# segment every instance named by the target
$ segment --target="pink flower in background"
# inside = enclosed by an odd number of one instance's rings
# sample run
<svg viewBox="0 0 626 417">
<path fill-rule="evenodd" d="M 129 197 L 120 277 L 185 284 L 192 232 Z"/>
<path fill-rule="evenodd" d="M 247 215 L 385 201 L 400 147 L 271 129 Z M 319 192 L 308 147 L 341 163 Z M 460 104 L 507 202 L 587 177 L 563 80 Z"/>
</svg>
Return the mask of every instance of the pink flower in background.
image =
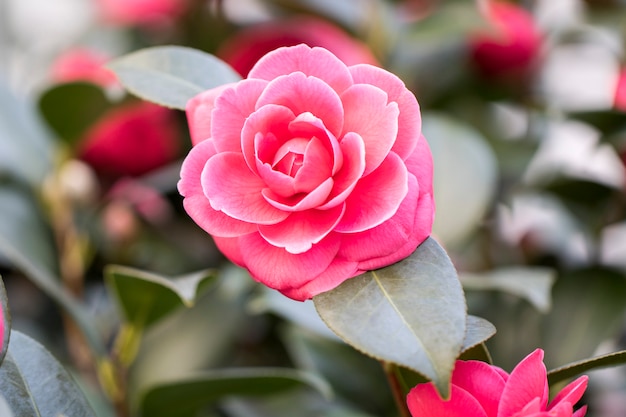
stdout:
<svg viewBox="0 0 626 417">
<path fill-rule="evenodd" d="M 309 17 L 300 17 L 254 25 L 240 31 L 223 44 L 216 55 L 228 63 L 245 78 L 255 63 L 262 57 L 271 51 L 284 46 L 293 46 L 303 43 L 313 47 L 317 46 L 325 48 L 331 52 L 347 65 L 353 65 L 363 63 L 377 65 L 377 60 L 365 44 L 352 37 L 340 28 L 320 19 Z"/>
<path fill-rule="evenodd" d="M 421 117 L 417 101 L 400 79 L 385 70 L 365 64 L 348 67 L 326 49 L 300 45 L 276 49 L 260 60 L 245 80 L 206 91 L 188 102 L 187 115 L 194 146 L 183 164 L 179 186 L 187 213 L 206 231 L 213 236 L 218 247 L 231 261 L 247 269 L 256 280 L 297 300 L 304 300 L 335 287 L 345 280 L 365 271 L 387 266 L 410 255 L 431 233 L 434 212 L 431 152 L 421 133 Z"/>
<path fill-rule="evenodd" d="M 626 68 L 622 68 L 619 73 L 616 84 L 614 94 L 614 99 L 613 104 L 616 110 L 620 110 L 626 112 Z"/>
<path fill-rule="evenodd" d="M 0 361 L 1 361 L 3 357 L 2 358 L 1 352 L 5 349 L 4 342 L 5 333 L 4 312 L 4 307 L 0 302 Z"/>
<path fill-rule="evenodd" d="M 76 48 L 67 51 L 57 57 L 51 68 L 51 77 L 53 81 L 61 83 L 80 81 L 90 82 L 105 87 L 116 85 L 117 81 L 115 74 L 104 66 L 110 58 L 106 55 L 88 48 Z"/>
<path fill-rule="evenodd" d="M 542 37 L 532 17 L 526 10 L 515 4 L 497 1 L 490 1 L 487 5 L 485 10 L 486 18 L 490 27 L 483 31 L 472 34 L 470 41 L 470 50 L 474 64 L 483 76 L 487 77 L 498 76 L 516 78 L 524 77 L 531 73 L 537 61 L 542 43 Z"/>
<path fill-rule="evenodd" d="M 97 0 L 96 3 L 103 20 L 112 24 L 124 26 L 131 26 L 135 25 L 144 26 L 148 26 L 159 25 L 163 23 L 168 22 L 182 15 L 187 9 L 187 0 Z"/>
<path fill-rule="evenodd" d="M 79 158 L 88 164 L 102 176 L 111 179 L 127 176 L 139 176 L 173 161 L 179 154 L 181 141 L 173 111 L 148 102 L 136 102 L 113 110 L 106 114 L 93 126 L 89 130 L 81 141 L 78 151 Z"/>
<path fill-rule="evenodd" d="M 582 376 L 569 384 L 560 391 L 552 401 L 548 402 L 548 391 L 547 374 L 543 359 L 543 350 L 537 349 L 520 362 L 513 370 L 510 375 L 501 369 L 480 361 L 457 361 L 452 377 L 451 395 L 449 400 L 445 401 L 441 399 L 432 383 L 418 385 L 410 391 L 406 400 L 412 417 L 583 417 L 586 412 L 586 405 L 576 411 L 572 408 L 581 398 L 587 386 L 588 376 Z"/>
</svg>

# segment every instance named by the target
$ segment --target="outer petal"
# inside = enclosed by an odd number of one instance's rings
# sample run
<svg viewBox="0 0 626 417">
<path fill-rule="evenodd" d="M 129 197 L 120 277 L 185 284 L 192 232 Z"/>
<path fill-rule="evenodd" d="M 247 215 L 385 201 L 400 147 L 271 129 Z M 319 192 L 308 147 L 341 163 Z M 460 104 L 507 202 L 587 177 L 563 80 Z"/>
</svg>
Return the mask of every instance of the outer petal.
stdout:
<svg viewBox="0 0 626 417">
<path fill-rule="evenodd" d="M 293 299 L 302 301 L 310 299 L 319 294 L 330 290 L 336 287 L 346 280 L 357 275 L 359 272 L 357 268 L 357 263 L 341 259 L 335 258 L 331 264 L 320 274 L 307 283 L 297 288 L 286 289 L 282 290 L 283 294 Z"/>
<path fill-rule="evenodd" d="M 330 233 L 334 227 L 339 221 L 344 210 L 344 206 L 338 206 L 330 210 L 315 210 L 315 209 L 292 213 L 287 219 L 275 225 L 263 226 L 259 226 L 259 231 L 266 240 L 273 245 L 283 248 L 288 252 L 293 254 L 297 254 L 305 252 L 311 249 L 312 245 L 317 243 Z"/>
<path fill-rule="evenodd" d="M 235 85 L 234 83 L 230 83 L 208 90 L 197 95 L 188 101 L 186 107 L 186 113 L 191 136 L 192 144 L 195 145 L 211 136 L 211 122 L 212 112 L 215 107 L 215 100 L 225 90 Z"/>
<path fill-rule="evenodd" d="M 395 142 L 398 130 L 398 108 L 396 103 L 387 103 L 387 95 L 379 88 L 369 85 L 359 84 L 351 87 L 344 92 L 341 97 L 345 109 L 344 124 L 344 133 L 355 132 L 361 136 L 365 144 L 366 156 L 366 167 L 364 175 L 367 175 L 378 167 L 387 156 Z"/>
<path fill-rule="evenodd" d="M 572 417 L 584 417 L 586 414 L 587 410 L 587 406 L 585 405 L 573 413 Z"/>
<path fill-rule="evenodd" d="M 213 239 L 217 247 L 220 251 L 223 254 L 232 262 L 240 267 L 245 268 L 245 263 L 241 252 L 240 239 L 239 237 L 221 237 L 213 236 Z"/>
<path fill-rule="evenodd" d="M 445 401 L 440 398 L 432 383 L 426 384 L 419 384 L 410 391 L 407 397 L 407 404 L 412 417 L 489 417 L 476 399 L 471 394 L 459 387 L 454 385 L 451 386 L 451 395 L 449 400 Z"/>
<path fill-rule="evenodd" d="M 452 376 L 452 383 L 470 393 L 481 405 L 488 416 L 495 417 L 497 414 L 500 397 L 504 388 L 505 382 L 500 373 L 487 363 L 479 361 L 457 361 Z"/>
<path fill-rule="evenodd" d="M 267 82 L 262 80 L 242 80 L 233 87 L 225 90 L 214 100 L 214 109 L 211 115 L 211 135 L 214 139 L 216 148 L 219 152 L 225 152 L 229 151 L 238 152 L 242 152 L 241 137 L 241 132 L 247 118 L 254 112 L 256 103 Z"/>
<path fill-rule="evenodd" d="M 240 221 L 232 218 L 212 208 L 202 189 L 201 180 L 202 172 L 207 161 L 216 154 L 213 141 L 210 139 L 200 143 L 193 148 L 183 163 L 181 169 L 181 178 L 178 184 L 179 192 L 185 197 L 183 201 L 184 208 L 192 219 L 201 227 L 210 234 L 220 236 L 237 236 L 243 234 L 250 233 L 256 230 L 256 225 Z"/>
<path fill-rule="evenodd" d="M 525 358 L 513 369 L 505 386 L 502 395 L 497 417 L 506 417 L 513 416 L 536 398 L 540 398 L 540 405 L 544 410 L 547 403 L 547 373 L 546 368 L 543 362 L 543 350 L 537 349 Z"/>
<path fill-rule="evenodd" d="M 588 381 L 588 376 L 584 375 L 570 383 L 559 392 L 550 403 L 547 410 L 550 410 L 561 402 L 566 402 L 575 405 L 582 397 L 587 387 Z"/>
<path fill-rule="evenodd" d="M 420 186 L 421 193 L 428 193 L 433 194 L 433 160 L 431 151 L 428 143 L 424 136 L 421 136 L 413 152 L 405 161 L 407 167 L 409 172 L 416 176 L 417 179 Z"/>
<path fill-rule="evenodd" d="M 350 71 L 353 77 L 355 84 L 367 84 L 376 86 L 387 93 L 389 102 L 396 102 L 399 108 L 398 129 L 398 134 L 392 150 L 396 153 L 403 159 L 407 158 L 413 151 L 417 140 L 421 134 L 421 118 L 419 105 L 413 93 L 407 89 L 403 82 L 398 77 L 391 73 L 375 66 L 364 64 L 350 66 Z"/>
<path fill-rule="evenodd" d="M 289 74 L 295 72 L 301 72 L 308 76 L 313 76 L 322 80 L 333 88 L 336 92 L 341 93 L 353 83 L 351 74 L 347 67 L 336 57 L 326 49 L 317 47 L 311 48 L 306 45 L 302 44 L 294 47 L 288 47 L 279 48 L 261 58 L 248 74 L 248 78 L 258 78 L 266 80 L 272 80 L 282 75 Z"/>
<path fill-rule="evenodd" d="M 346 200 L 346 211 L 342 220 L 336 228 L 337 232 L 360 232 L 377 226 L 392 217 L 397 211 L 408 192 L 408 175 L 406 167 L 401 159 L 395 153 L 390 153 L 387 159 L 373 172 L 359 181 L 350 195 Z"/>
<path fill-rule="evenodd" d="M 203 171 L 201 180 L 204 193 L 209 200 L 212 207 L 236 219 L 251 223 L 262 224 L 275 224 L 287 218 L 288 213 L 275 208 L 266 201 L 261 192 L 266 184 L 249 170 L 241 155 L 236 153 L 220 153 L 211 158 L 207 163 Z"/>
<path fill-rule="evenodd" d="M 324 126 L 337 138 L 342 131 L 344 111 L 341 100 L 336 92 L 325 82 L 315 77 L 308 77 L 300 71 L 271 80 L 257 101 L 257 109 L 269 104 L 287 107 L 296 115 L 310 113 L 324 122 Z"/>
<path fill-rule="evenodd" d="M 301 254 L 292 254 L 281 248 L 275 247 L 269 243 L 258 234 L 252 234 L 239 237 L 240 248 L 246 248 L 241 253 L 246 266 L 254 279 L 272 288 L 279 290 L 298 288 L 325 271 L 333 261 L 339 248 L 340 240 L 338 236 L 331 234 L 314 246 L 308 251 Z"/>
</svg>

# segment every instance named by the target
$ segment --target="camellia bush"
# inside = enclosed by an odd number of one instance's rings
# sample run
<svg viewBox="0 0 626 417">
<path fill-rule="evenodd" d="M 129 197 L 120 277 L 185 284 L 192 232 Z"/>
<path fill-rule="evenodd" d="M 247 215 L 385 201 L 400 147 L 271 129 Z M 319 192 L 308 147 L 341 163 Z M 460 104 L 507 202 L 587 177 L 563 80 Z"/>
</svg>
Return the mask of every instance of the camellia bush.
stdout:
<svg viewBox="0 0 626 417">
<path fill-rule="evenodd" d="M 626 322 L 626 77 L 623 69 L 624 7 L 620 1 L 510 1 L 348 0 L 337 2 L 298 0 L 101 0 L 83 3 L 59 2 L 73 18 L 51 13 L 44 26 L 32 23 L 44 15 L 9 4 L 0 38 L 8 51 L 0 89 L 0 417 L 103 417 L 607 417 L 626 414 Z"/>
</svg>

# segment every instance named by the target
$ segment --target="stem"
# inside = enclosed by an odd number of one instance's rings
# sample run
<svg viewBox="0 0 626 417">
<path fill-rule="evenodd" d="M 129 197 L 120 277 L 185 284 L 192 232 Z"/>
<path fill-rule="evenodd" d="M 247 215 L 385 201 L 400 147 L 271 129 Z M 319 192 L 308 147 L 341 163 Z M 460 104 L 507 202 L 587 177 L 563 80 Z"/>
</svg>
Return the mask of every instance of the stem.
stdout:
<svg viewBox="0 0 626 417">
<path fill-rule="evenodd" d="M 397 369 L 396 365 L 388 362 L 382 362 L 383 368 L 387 378 L 400 417 L 411 417 L 406 401 L 406 398 L 404 390 L 400 380 L 398 378 Z"/>
</svg>

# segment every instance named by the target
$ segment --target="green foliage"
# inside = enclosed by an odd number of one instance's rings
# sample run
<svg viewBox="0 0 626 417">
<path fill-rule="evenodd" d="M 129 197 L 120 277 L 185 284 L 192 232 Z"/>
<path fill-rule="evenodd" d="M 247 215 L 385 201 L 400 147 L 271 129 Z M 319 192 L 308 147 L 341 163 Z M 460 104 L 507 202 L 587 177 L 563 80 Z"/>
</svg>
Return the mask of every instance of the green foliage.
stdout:
<svg viewBox="0 0 626 417">
<path fill-rule="evenodd" d="M 79 417 L 96 417 L 89 404 L 69 373 L 63 367 L 44 347 L 29 337 L 19 332 L 13 331 L 8 353 L 0 369 L 0 391 L 6 402 L 15 416 L 25 417 L 54 416 Z M 0 400 L 0 412 L 3 405 Z"/>
<path fill-rule="evenodd" d="M 626 351 L 620 351 L 583 360 L 561 366 L 561 367 L 549 370 L 548 375 L 548 380 L 551 385 L 561 382 L 580 375 L 582 373 L 596 369 L 622 365 L 626 364 Z"/>
<path fill-rule="evenodd" d="M 186 47 L 174 46 L 150 47 L 116 59 L 108 65 L 116 74 L 123 85 L 132 93 L 142 98 L 167 107 L 184 110 L 188 100 L 203 91 L 229 83 L 238 81 L 242 78 L 235 71 L 222 61 L 209 54 Z"/>
<path fill-rule="evenodd" d="M 444 397 L 448 395 L 450 376 L 456 359 L 461 351 L 466 331 L 466 308 L 462 290 L 456 271 L 446 253 L 433 238 L 429 238 L 409 257 L 388 267 L 363 274 L 348 280 L 335 289 L 314 297 L 314 303 L 321 317 L 331 329 L 345 341 L 360 351 L 382 361 L 398 364 L 418 372 L 433 381 Z M 393 344 L 394 349 L 389 349 L 389 343 Z"/>
</svg>

